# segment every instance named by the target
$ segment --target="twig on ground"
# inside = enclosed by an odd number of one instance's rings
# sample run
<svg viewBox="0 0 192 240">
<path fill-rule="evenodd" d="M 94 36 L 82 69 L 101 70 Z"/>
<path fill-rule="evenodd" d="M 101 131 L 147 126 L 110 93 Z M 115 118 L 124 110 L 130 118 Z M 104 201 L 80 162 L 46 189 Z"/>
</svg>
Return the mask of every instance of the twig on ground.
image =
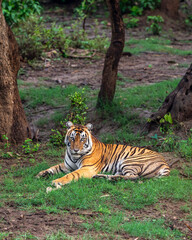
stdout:
<svg viewBox="0 0 192 240">
<path fill-rule="evenodd" d="M 192 226 L 191 228 L 188 224 L 184 223 L 187 227 L 189 229 L 192 231 Z"/>
</svg>

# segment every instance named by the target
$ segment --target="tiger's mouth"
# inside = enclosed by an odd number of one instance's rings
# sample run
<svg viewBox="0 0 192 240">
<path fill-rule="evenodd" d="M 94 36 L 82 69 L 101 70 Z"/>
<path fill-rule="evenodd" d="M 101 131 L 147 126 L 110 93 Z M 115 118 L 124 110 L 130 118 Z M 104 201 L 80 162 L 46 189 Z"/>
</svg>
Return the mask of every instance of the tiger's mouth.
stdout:
<svg viewBox="0 0 192 240">
<path fill-rule="evenodd" d="M 81 155 L 81 152 L 80 151 L 76 152 L 75 151 L 71 151 L 71 154 L 76 157 Z"/>
</svg>

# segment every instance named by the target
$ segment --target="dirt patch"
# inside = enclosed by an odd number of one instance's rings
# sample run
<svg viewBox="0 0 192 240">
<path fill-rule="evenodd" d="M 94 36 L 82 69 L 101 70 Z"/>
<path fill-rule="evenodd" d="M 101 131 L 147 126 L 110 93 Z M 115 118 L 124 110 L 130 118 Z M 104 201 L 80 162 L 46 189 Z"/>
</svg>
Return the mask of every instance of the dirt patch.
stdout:
<svg viewBox="0 0 192 240">
<path fill-rule="evenodd" d="M 36 210 L 35 212 L 31 212 L 19 210 L 13 206 L 15 205 L 10 203 L 8 207 L 0 208 L 0 232 L 7 232 L 12 233 L 5 239 L 10 240 L 14 238 L 17 234 L 27 232 L 32 234 L 40 239 L 45 239 L 45 236 L 50 234 L 55 233 L 59 230 L 63 231 L 70 236 L 72 236 L 76 239 L 80 239 L 85 234 L 85 230 L 82 226 L 82 224 L 88 222 L 92 224 L 99 215 L 99 213 L 93 212 L 89 210 L 72 210 L 66 211 L 62 214 L 49 214 L 42 210 Z M 130 222 L 133 218 L 140 221 L 145 220 L 164 218 L 166 227 L 172 230 L 178 230 L 187 236 L 180 239 L 192 239 L 192 231 L 190 230 L 191 222 L 187 220 L 187 213 L 182 210 L 182 206 L 186 204 L 185 202 L 171 202 L 167 200 L 163 200 L 151 206 L 146 207 L 141 210 L 137 210 L 133 212 L 123 210 L 126 216 L 124 220 L 126 222 Z M 130 237 L 130 235 L 122 233 L 121 235 L 116 233 L 117 239 L 122 236 L 122 239 L 135 239 L 134 237 Z M 98 233 L 93 231 L 88 231 L 92 236 L 97 237 Z M 105 235 L 104 233 L 100 232 L 99 235 Z M 139 238 L 140 240 L 144 240 L 146 238 Z M 113 239 L 115 239 L 113 235 Z"/>
<path fill-rule="evenodd" d="M 62 215 L 58 214 L 49 214 L 44 211 L 38 210 L 34 212 L 29 212 L 16 209 L 12 207 L 6 208 L 0 208 L 0 220 L 1 218 L 0 227 L 0 232 L 12 232 L 6 239 L 13 239 L 14 236 L 19 233 L 26 232 L 30 233 L 37 237 L 41 239 L 47 235 L 56 232 L 61 229 L 67 234 L 75 236 L 82 235 L 83 231 L 79 226 L 84 221 L 78 217 L 80 216 L 66 212 Z"/>
<path fill-rule="evenodd" d="M 64 232 L 66 234 L 73 237 L 73 239 L 82 239 L 86 232 L 84 228 L 82 227 L 82 223 L 91 222 L 95 221 L 93 220 L 100 214 L 86 210 L 75 210 L 67 211 L 62 214 L 49 214 L 44 211 L 40 210 L 36 210 L 35 212 L 30 212 L 19 210 L 13 207 L 8 207 L 6 208 L 0 208 L 0 232 L 8 232 L 10 233 L 6 240 L 11 240 L 17 235 L 21 233 L 29 233 L 36 237 L 39 239 L 46 239 L 46 236 L 58 232 L 59 230 Z M 128 239 L 132 240 L 136 238 L 130 236 L 129 234 L 123 233 L 120 235 L 115 233 L 111 239 L 119 239 L 119 235 L 124 239 Z M 105 233 L 101 232 L 98 233 L 93 231 L 89 231 L 89 235 L 91 235 L 96 239 L 101 236 L 105 237 L 106 235 Z M 144 240 L 144 238 L 140 238 L 140 240 Z"/>
<path fill-rule="evenodd" d="M 78 86 L 89 86 L 93 89 L 98 89 L 101 83 L 104 60 L 104 55 L 99 59 L 63 59 L 59 61 L 50 61 L 50 63 L 47 67 L 43 62 L 40 68 L 35 70 L 29 67 L 24 64 L 22 65 L 26 72 L 25 74 L 18 78 L 32 84 L 37 87 L 42 85 L 47 86 L 60 85 L 64 87 L 69 84 L 74 84 Z M 167 80 L 177 78 L 181 79 L 186 71 L 186 67 L 182 67 L 185 64 L 189 66 L 191 62 L 191 56 L 180 56 L 151 52 L 145 52 L 138 56 L 134 55 L 129 57 L 130 56 L 122 56 L 119 66 L 119 73 L 123 75 L 124 78 L 132 80 L 126 82 L 124 87 L 132 87 L 138 85 L 144 85 L 159 82 L 163 80 Z M 181 67 L 177 67 L 180 65 Z"/>
</svg>

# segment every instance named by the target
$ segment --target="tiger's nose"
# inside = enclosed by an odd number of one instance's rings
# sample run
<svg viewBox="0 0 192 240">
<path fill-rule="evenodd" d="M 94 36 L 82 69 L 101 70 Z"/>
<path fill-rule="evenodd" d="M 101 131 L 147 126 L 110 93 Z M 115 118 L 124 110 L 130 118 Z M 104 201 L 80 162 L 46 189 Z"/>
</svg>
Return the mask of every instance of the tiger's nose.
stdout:
<svg viewBox="0 0 192 240">
<path fill-rule="evenodd" d="M 74 148 L 74 152 L 77 153 L 79 150 L 80 149 Z"/>
</svg>

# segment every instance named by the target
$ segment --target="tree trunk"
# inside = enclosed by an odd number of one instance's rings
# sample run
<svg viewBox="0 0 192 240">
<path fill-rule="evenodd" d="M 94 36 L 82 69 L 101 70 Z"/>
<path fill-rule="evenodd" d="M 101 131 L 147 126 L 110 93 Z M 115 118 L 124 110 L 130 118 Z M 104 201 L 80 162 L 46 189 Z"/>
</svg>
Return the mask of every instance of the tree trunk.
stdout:
<svg viewBox="0 0 192 240">
<path fill-rule="evenodd" d="M 115 94 L 118 65 L 121 55 L 123 51 L 125 39 L 125 34 L 124 25 L 120 10 L 119 4 L 119 0 L 106 0 L 110 14 L 112 31 L 111 43 L 110 46 L 107 51 L 105 58 L 104 69 L 103 68 L 102 81 L 100 91 L 98 97 L 97 103 L 97 107 L 101 107 L 105 104 L 107 103 L 111 103 L 113 99 Z"/>
<path fill-rule="evenodd" d="M 172 119 L 176 121 L 180 122 L 192 119 L 192 63 L 191 65 L 184 76 L 179 83 L 175 90 L 168 95 L 162 105 L 156 113 L 151 115 L 150 120 L 151 120 L 147 125 L 147 129 L 150 131 L 159 121 L 162 118 L 168 113 L 171 113 Z"/>
<path fill-rule="evenodd" d="M 179 13 L 178 12 L 180 1 L 181 0 L 161 0 L 161 10 L 168 16 L 175 19 L 178 18 Z"/>
<path fill-rule="evenodd" d="M 21 143 L 27 138 L 31 136 L 30 131 L 25 115 L 20 98 L 16 80 L 17 74 L 20 67 L 20 61 L 17 43 L 12 32 L 10 28 L 6 23 L 2 11 L 1 4 L 2 0 L 0 0 L 0 141 L 3 141 L 2 135 L 6 135 L 10 142 L 17 143 Z"/>
</svg>

